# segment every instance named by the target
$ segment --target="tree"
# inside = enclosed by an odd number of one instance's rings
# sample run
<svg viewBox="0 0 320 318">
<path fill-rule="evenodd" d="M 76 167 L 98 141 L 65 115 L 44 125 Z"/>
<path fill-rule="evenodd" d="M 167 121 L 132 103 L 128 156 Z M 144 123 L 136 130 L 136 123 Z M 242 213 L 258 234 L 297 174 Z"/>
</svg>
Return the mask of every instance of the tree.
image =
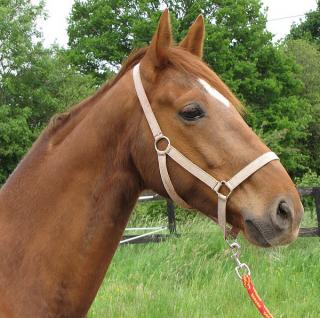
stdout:
<svg viewBox="0 0 320 318">
<path fill-rule="evenodd" d="M 296 62 L 300 67 L 298 75 L 299 79 L 303 82 L 304 88 L 300 94 L 309 102 L 311 106 L 310 110 L 311 120 L 308 127 L 309 137 L 307 141 L 308 146 L 307 147 L 310 152 L 310 159 L 309 165 L 310 169 L 316 172 L 320 175 L 320 76 L 319 78 L 320 70 L 320 53 L 316 44 L 307 41 L 302 39 L 296 40 L 288 40 L 285 44 L 285 50 Z"/>
<path fill-rule="evenodd" d="M 44 17 L 43 4 L 42 0 L 39 5 L 32 5 L 29 0 L 0 0 L 0 80 L 7 74 L 18 71 L 27 66 L 26 62 L 32 53 L 34 44 L 40 40 L 40 32 L 34 27 L 35 26 L 37 18 Z"/>
<path fill-rule="evenodd" d="M 306 14 L 306 17 L 304 21 L 300 21 L 300 23 L 298 24 L 294 24 L 291 28 L 290 35 L 289 33 L 288 39 L 304 39 L 308 41 L 313 42 L 318 46 L 318 49 L 320 49 L 320 0 L 317 0 L 317 9 Z"/>
<path fill-rule="evenodd" d="M 109 1 L 99 0 L 90 0 L 86 1 L 76 0 L 73 6 L 69 21 L 68 31 L 70 48 L 69 55 L 72 62 L 84 73 L 94 75 L 100 83 L 110 76 L 123 60 L 134 48 L 138 47 L 145 46 L 151 38 L 160 14 L 160 1 L 156 0 L 150 1 L 142 0 L 138 1 L 128 0 L 113 0 Z"/>
<path fill-rule="evenodd" d="M 114 0 L 110 1 L 98 0 L 90 0 L 86 1 L 76 0 L 69 18 L 68 35 L 69 35 L 70 57 L 74 64 L 78 66 L 82 72 L 93 74 L 99 79 L 107 77 L 123 60 L 133 49 L 147 45 L 150 41 L 164 4 L 170 8 L 174 34 L 177 40 L 181 40 L 190 25 L 199 13 L 203 13 L 207 21 L 207 38 L 205 50 L 205 59 L 220 74 L 224 74 L 226 78 L 228 73 L 241 58 L 251 56 L 262 45 L 266 42 L 271 43 L 272 35 L 265 30 L 266 17 L 260 13 L 261 3 L 257 0 L 243 0 L 239 1 L 225 0 L 212 2 L 208 0 L 188 1 L 179 1 L 175 0 L 162 1 L 158 0 L 148 1 L 143 0 L 135 1 Z"/>
<path fill-rule="evenodd" d="M 308 144 L 308 148 L 311 154 L 310 163 L 310 168 L 314 171 L 320 174 L 320 82 L 319 78 L 320 66 L 320 1 L 317 0 L 317 9 L 306 14 L 306 18 L 298 24 L 294 24 L 291 29 L 290 34 L 288 35 L 284 44 L 286 51 L 295 61 L 300 66 L 300 70 L 298 74 L 299 79 L 303 82 L 304 86 L 301 96 L 308 100 L 311 105 L 311 112 L 312 120 L 309 126 L 309 131 L 310 137 L 307 142 Z"/>
<path fill-rule="evenodd" d="M 0 105 L 0 185 L 5 181 L 7 177 L 15 167 L 17 163 L 25 153 L 26 151 L 31 145 L 35 137 L 35 133 L 29 128 L 28 121 L 31 115 L 31 111 L 30 108 L 26 108 L 20 109 L 13 114 L 10 107 L 6 105 Z"/>
</svg>

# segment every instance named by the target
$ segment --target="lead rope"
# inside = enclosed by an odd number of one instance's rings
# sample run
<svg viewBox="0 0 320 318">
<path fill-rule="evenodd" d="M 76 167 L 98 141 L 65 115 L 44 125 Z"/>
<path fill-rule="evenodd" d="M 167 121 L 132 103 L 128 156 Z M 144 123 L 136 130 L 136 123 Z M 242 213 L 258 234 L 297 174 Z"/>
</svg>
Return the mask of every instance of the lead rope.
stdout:
<svg viewBox="0 0 320 318">
<path fill-rule="evenodd" d="M 235 271 L 237 275 L 241 281 L 249 296 L 253 303 L 256 307 L 260 313 L 262 317 L 267 318 L 274 318 L 270 312 L 266 307 L 264 303 L 257 293 L 255 288 L 251 277 L 251 273 L 250 269 L 247 264 L 240 261 L 240 253 L 241 245 L 236 241 L 232 242 L 226 241 L 231 251 L 231 256 L 236 264 Z"/>
</svg>

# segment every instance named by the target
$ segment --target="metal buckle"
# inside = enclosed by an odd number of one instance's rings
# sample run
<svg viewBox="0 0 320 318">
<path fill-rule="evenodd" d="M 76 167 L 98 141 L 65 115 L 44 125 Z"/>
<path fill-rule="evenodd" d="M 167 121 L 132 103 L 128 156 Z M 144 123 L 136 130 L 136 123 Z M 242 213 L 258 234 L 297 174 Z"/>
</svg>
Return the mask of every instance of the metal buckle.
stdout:
<svg viewBox="0 0 320 318">
<path fill-rule="evenodd" d="M 161 134 L 161 135 L 155 137 L 155 140 L 154 145 L 155 149 L 159 155 L 163 155 L 168 153 L 170 151 L 171 147 L 171 143 L 169 138 L 164 135 Z M 158 144 L 161 140 L 165 140 L 167 143 L 167 147 L 163 150 L 162 150 L 158 148 Z"/>
</svg>

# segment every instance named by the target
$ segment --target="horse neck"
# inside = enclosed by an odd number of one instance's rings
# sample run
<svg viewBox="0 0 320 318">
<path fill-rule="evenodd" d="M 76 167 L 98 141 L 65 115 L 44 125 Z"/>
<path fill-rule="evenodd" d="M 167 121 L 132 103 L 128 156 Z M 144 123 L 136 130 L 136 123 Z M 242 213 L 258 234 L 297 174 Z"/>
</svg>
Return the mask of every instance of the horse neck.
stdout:
<svg viewBox="0 0 320 318">
<path fill-rule="evenodd" d="M 132 83 L 125 78 L 96 100 L 94 104 L 83 120 L 61 141 L 56 145 L 52 145 L 52 138 L 45 133 L 39 139 L 0 192 L 0 254 L 2 258 L 0 265 L 0 292 L 6 305 L 0 306 L 0 310 L 12 310 L 13 316 L 36 317 L 40 316 L 83 317 L 92 302 L 118 244 L 131 212 L 141 189 L 139 176 L 130 159 L 130 147 L 139 121 L 134 110 L 137 102 L 133 92 Z"/>
</svg>

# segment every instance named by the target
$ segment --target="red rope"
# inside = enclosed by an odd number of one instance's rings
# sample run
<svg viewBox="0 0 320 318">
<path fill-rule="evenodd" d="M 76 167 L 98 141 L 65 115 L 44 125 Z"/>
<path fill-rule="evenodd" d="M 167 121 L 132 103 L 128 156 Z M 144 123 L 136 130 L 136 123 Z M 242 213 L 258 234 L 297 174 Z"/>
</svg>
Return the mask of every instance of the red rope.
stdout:
<svg viewBox="0 0 320 318">
<path fill-rule="evenodd" d="M 246 274 L 247 275 L 243 275 L 242 278 L 243 285 L 246 289 L 252 301 L 259 311 L 263 317 L 268 318 L 273 318 L 273 317 L 267 308 L 265 307 L 264 303 L 258 295 L 255 289 L 250 275 Z"/>
</svg>

